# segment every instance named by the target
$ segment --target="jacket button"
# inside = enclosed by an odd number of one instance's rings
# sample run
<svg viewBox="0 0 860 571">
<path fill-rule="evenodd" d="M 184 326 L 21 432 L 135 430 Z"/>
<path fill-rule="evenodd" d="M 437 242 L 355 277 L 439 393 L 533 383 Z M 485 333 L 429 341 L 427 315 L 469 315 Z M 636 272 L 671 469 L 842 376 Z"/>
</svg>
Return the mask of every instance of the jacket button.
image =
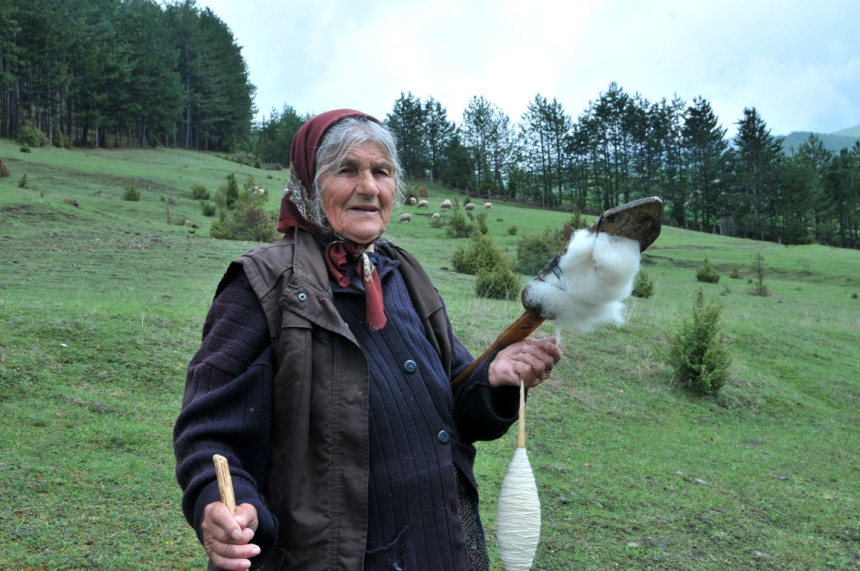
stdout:
<svg viewBox="0 0 860 571">
<path fill-rule="evenodd" d="M 307 295 L 304 293 L 299 293 L 297 297 L 297 299 L 301 302 L 305 302 L 307 299 Z"/>
<path fill-rule="evenodd" d="M 448 444 L 450 440 L 450 436 L 448 432 L 444 430 L 442 430 L 437 434 L 437 438 L 440 443 L 444 444 Z"/>
<path fill-rule="evenodd" d="M 405 361 L 403 365 L 403 368 L 406 373 L 412 374 L 416 372 L 418 367 L 415 361 L 410 359 Z"/>
</svg>

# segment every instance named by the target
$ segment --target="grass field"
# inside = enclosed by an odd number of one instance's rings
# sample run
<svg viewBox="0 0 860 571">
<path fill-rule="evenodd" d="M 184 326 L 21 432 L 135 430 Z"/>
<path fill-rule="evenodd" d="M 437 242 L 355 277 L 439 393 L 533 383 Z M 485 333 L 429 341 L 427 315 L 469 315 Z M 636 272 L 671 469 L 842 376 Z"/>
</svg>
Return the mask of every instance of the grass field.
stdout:
<svg viewBox="0 0 860 571">
<path fill-rule="evenodd" d="M 657 289 L 653 298 L 628 300 L 627 324 L 561 335 L 565 357 L 547 383 L 531 393 L 527 414 L 528 448 L 542 503 L 542 534 L 533 569 L 770 569 L 777 570 L 860 569 L 860 252 L 815 246 L 789 247 L 665 228 L 642 262 Z M 214 191 L 230 171 L 272 190 L 274 209 L 287 173 L 259 171 L 208 154 L 169 150 L 82 150 L 36 149 L 24 154 L 10 141 L 0 139 L 0 157 L 13 173 L 0 181 L 0 424 L 0 569 L 203 569 L 203 551 L 180 514 L 180 491 L 174 479 L 171 430 L 181 402 L 185 366 L 198 345 L 202 322 L 216 285 L 229 261 L 255 244 L 208 239 L 208 220 L 190 194 L 195 181 Z M 421 259 L 448 304 L 455 330 L 476 355 L 523 310 L 518 303 L 475 298 L 472 278 L 449 270 L 454 241 L 429 224 L 430 211 L 413 212 L 412 224 L 391 224 L 389 236 Z M 668 337 L 688 314 L 700 286 L 709 300 L 723 305 L 722 326 L 732 358 L 731 379 L 717 398 L 696 398 L 679 387 L 664 357 Z M 496 496 L 514 447 L 514 433 L 478 447 L 477 471 L 494 569 L 501 569 L 494 542 Z M 496 202 L 489 216 L 490 235 L 513 255 L 520 236 L 565 223 L 567 214 Z M 750 296 L 753 258 L 764 257 L 769 297 Z M 698 284 L 694 272 L 706 256 L 723 275 L 718 284 Z M 122 201 L 123 187 L 131 182 L 142 191 L 141 202 Z M 452 194 L 429 184 L 431 207 Z M 200 228 L 167 223 L 178 218 L 189 219 Z M 553 324 L 545 324 L 535 335 L 552 335 Z M 25 173 L 29 188 L 18 187 Z"/>
</svg>

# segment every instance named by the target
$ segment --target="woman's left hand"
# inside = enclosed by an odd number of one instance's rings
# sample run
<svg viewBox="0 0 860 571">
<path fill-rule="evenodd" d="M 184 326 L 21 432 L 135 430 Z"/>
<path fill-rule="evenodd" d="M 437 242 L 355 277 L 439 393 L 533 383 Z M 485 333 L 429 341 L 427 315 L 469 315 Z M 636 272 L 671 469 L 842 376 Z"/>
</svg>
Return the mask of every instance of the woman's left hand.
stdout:
<svg viewBox="0 0 860 571">
<path fill-rule="evenodd" d="M 491 386 L 496 387 L 507 385 L 519 386 L 521 382 L 528 388 L 538 385 L 549 377 L 554 366 L 560 360 L 562 353 L 554 337 L 539 340 L 529 339 L 510 345 L 499 352 L 489 366 L 488 373 Z"/>
</svg>

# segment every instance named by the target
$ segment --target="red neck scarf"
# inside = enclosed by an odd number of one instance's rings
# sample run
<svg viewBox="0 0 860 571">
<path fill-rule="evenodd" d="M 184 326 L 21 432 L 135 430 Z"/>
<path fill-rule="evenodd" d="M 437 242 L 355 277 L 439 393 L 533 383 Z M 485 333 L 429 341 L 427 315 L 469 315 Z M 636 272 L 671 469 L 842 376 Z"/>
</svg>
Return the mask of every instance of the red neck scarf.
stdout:
<svg viewBox="0 0 860 571">
<path fill-rule="evenodd" d="M 291 181 L 291 186 L 303 195 L 299 197 L 287 192 L 282 199 L 277 230 L 285 234 L 292 234 L 293 228 L 298 227 L 329 242 L 324 255 L 330 277 L 344 288 L 349 284 L 351 257 L 353 265 L 357 261 L 356 271 L 361 276 L 365 291 L 367 318 L 371 330 L 380 330 L 386 325 L 381 286 L 378 274 L 366 251 L 370 244 L 358 244 L 350 240 L 337 238 L 331 230 L 326 230 L 307 220 L 297 205 L 296 200 L 307 202 L 313 198 L 316 169 L 316 153 L 325 134 L 332 125 L 347 117 L 361 117 L 378 122 L 375 118 L 355 110 L 341 109 L 320 114 L 307 121 L 299 130 L 293 140 L 290 153 L 291 177 L 298 177 L 300 185 L 295 185 L 296 181 Z"/>
</svg>

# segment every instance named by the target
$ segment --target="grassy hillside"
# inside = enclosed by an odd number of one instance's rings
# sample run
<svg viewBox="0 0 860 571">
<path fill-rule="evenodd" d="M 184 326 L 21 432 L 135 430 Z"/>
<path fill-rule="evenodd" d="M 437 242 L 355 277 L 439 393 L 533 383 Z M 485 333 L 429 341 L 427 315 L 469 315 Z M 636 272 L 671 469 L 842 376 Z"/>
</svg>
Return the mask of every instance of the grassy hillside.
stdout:
<svg viewBox="0 0 860 571">
<path fill-rule="evenodd" d="M 527 414 L 528 450 L 542 502 L 543 534 L 533 569 L 860 569 L 860 363 L 860 252 L 814 246 L 788 247 L 667 228 L 644 256 L 643 266 L 657 286 L 653 298 L 628 300 L 628 322 L 622 327 L 604 326 L 589 334 L 562 332 L 564 358 L 549 381 L 531 393 Z M 201 325 L 215 286 L 229 261 L 255 244 L 208 239 L 208 220 L 190 194 L 195 181 L 214 191 L 230 171 L 273 190 L 272 209 L 287 175 L 242 167 L 212 155 L 169 150 L 107 151 L 36 149 L 25 155 L 12 142 L 0 140 L 0 157 L 13 173 L 0 181 L 0 485 L 5 508 L 0 513 L 0 569 L 202 569 L 204 553 L 181 515 L 173 468 L 171 429 L 180 405 L 185 367 L 199 341 Z M 718 398 L 693 398 L 678 386 L 663 358 L 668 336 L 689 313 L 699 285 L 694 272 L 707 256 L 722 274 L 721 282 L 703 286 L 708 299 L 724 305 L 723 326 L 733 359 L 731 379 Z M 472 278 L 448 270 L 456 242 L 428 224 L 431 211 L 415 211 L 412 224 L 391 224 L 390 237 L 420 257 L 446 300 L 457 334 L 477 354 L 523 310 L 518 303 L 475 298 Z M 564 224 L 567 214 L 496 203 L 489 218 L 491 236 L 513 255 L 519 236 Z M 476 469 L 482 489 L 482 512 L 490 543 L 494 544 L 495 500 L 514 447 L 513 432 L 499 441 L 480 444 Z M 764 255 L 770 298 L 749 295 L 754 255 Z M 141 202 L 122 201 L 123 186 L 131 182 L 143 192 Z M 429 185 L 431 206 L 451 195 Z M 200 228 L 167 222 L 189 219 Z M 536 335 L 553 334 L 548 323 Z M 501 569 L 493 546 L 493 569 Z M 25 173 L 30 187 L 17 186 Z"/>
</svg>

